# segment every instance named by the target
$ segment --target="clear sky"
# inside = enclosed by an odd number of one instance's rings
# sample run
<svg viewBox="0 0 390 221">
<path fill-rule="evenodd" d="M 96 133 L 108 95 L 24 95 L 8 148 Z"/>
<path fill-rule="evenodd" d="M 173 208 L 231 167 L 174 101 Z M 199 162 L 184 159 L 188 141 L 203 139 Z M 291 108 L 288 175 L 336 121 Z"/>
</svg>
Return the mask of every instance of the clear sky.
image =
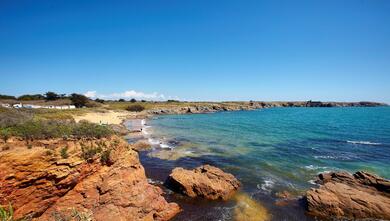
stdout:
<svg viewBox="0 0 390 221">
<path fill-rule="evenodd" d="M 62 93 L 78 92 L 101 97 L 131 97 L 155 99 L 177 98 L 191 100 L 298 100 L 353 101 L 365 100 L 390 102 L 390 0 L 324 0 L 290 1 L 272 0 L 266 1 L 235 0 L 176 0 L 103 1 L 61 0 L 0 0 L 0 94 L 20 95 L 27 93 L 42 93 L 50 90 Z"/>
</svg>

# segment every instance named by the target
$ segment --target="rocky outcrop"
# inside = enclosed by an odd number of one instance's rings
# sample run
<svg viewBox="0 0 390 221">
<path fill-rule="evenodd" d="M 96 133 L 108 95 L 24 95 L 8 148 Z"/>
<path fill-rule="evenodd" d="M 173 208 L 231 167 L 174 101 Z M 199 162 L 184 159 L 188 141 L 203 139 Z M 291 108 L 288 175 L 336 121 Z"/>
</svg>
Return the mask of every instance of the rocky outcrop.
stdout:
<svg viewBox="0 0 390 221">
<path fill-rule="evenodd" d="M 206 113 L 210 113 L 222 111 L 229 111 L 252 110 L 264 108 L 279 107 L 366 107 L 387 106 L 383 103 L 371 102 L 331 102 L 309 101 L 279 102 L 270 102 L 252 101 L 250 102 L 201 102 L 197 103 L 193 102 L 188 104 L 188 106 L 178 105 L 177 106 L 173 105 L 169 107 L 148 110 L 147 114 L 155 115 L 168 114 L 189 114 Z"/>
<path fill-rule="evenodd" d="M 308 214 L 325 219 L 339 218 L 350 219 L 356 220 L 354 219 L 383 219 L 387 220 L 390 219 L 390 181 L 374 175 L 364 172 L 357 172 L 353 175 L 346 172 L 333 172 L 319 175 L 317 182 L 321 186 L 317 189 L 312 189 L 307 192 L 307 196 Z"/>
<path fill-rule="evenodd" d="M 240 186 L 240 182 L 231 174 L 223 172 L 221 169 L 208 165 L 204 165 L 199 167 L 192 170 L 187 170 L 179 167 L 174 169 L 167 179 L 165 183 L 166 186 L 174 191 L 178 192 L 191 197 L 199 197 L 213 200 L 220 199 L 226 200 L 231 197 Z"/>
<path fill-rule="evenodd" d="M 162 196 L 162 191 L 159 187 L 151 185 L 147 181 L 144 170 L 138 159 L 138 155 L 122 138 L 114 137 L 109 139 L 89 140 L 63 140 L 35 141 L 26 146 L 25 141 L 12 140 L 7 143 L 11 148 L 0 152 L 0 205 L 7 205 L 11 203 L 14 208 L 16 219 L 25 217 L 35 220 L 75 220 L 81 216 L 96 220 L 168 220 L 175 216 L 180 210 L 179 206 L 174 203 L 168 203 Z M 66 154 L 62 150 L 66 148 Z M 88 161 L 84 157 L 89 157 Z"/>
</svg>

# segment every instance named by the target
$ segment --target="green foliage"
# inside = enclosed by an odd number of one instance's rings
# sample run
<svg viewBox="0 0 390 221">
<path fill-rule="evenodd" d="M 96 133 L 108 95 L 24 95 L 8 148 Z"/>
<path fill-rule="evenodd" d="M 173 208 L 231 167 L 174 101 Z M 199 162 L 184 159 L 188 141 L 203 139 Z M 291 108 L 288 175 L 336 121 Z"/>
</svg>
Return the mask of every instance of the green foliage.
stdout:
<svg viewBox="0 0 390 221">
<path fill-rule="evenodd" d="M 68 147 L 64 147 L 60 150 L 60 154 L 63 159 L 67 159 L 69 156 L 68 151 Z"/>
<path fill-rule="evenodd" d="M 4 140 L 5 144 L 8 140 L 12 135 L 11 129 L 9 128 L 0 128 L 0 138 Z"/>
<path fill-rule="evenodd" d="M 0 128 L 5 128 L 13 126 L 24 123 L 25 122 L 32 119 L 33 118 L 33 114 L 29 111 L 18 110 L 14 109 L 4 108 L 0 108 Z"/>
<path fill-rule="evenodd" d="M 50 92 L 50 91 L 46 93 L 45 94 L 45 98 L 47 101 L 51 101 L 60 99 L 60 95 L 56 94 L 58 93 Z"/>
<path fill-rule="evenodd" d="M 44 96 L 40 94 L 36 94 L 30 95 L 31 94 L 28 94 L 24 95 L 20 96 L 19 95 L 18 100 L 25 101 L 38 100 L 42 100 L 46 98 Z"/>
<path fill-rule="evenodd" d="M 95 102 L 102 103 L 106 102 L 105 101 L 105 100 L 97 98 L 96 97 Z"/>
<path fill-rule="evenodd" d="M 140 112 L 144 110 L 145 109 L 144 106 L 137 104 L 133 104 L 135 105 L 131 105 L 126 108 L 127 111 L 136 112 Z"/>
<path fill-rule="evenodd" d="M 72 137 L 81 138 L 97 138 L 108 137 L 113 135 L 113 131 L 109 127 L 102 125 L 95 124 L 87 122 L 83 122 L 77 123 L 66 120 L 47 120 L 40 119 L 36 120 L 29 120 L 25 122 L 20 123 L 16 125 L 3 127 L 0 124 L 0 137 L 3 139 L 7 139 L 11 136 L 16 136 L 24 138 L 26 140 L 42 139 L 57 138 Z"/>
<path fill-rule="evenodd" d="M 98 149 L 95 147 L 92 146 L 88 147 L 83 145 L 81 147 L 82 152 L 81 156 L 84 160 L 88 161 L 92 160 L 97 153 L 98 153 Z"/>
<path fill-rule="evenodd" d="M 17 98 L 14 96 L 0 94 L 0 99 L 11 99 L 15 100 Z"/>
<path fill-rule="evenodd" d="M 111 150 L 106 150 L 104 151 L 103 151 L 100 157 L 100 160 L 101 164 L 109 166 L 112 165 L 113 162 L 112 162 L 110 158 Z"/>
<path fill-rule="evenodd" d="M 132 103 L 138 102 L 137 101 L 137 100 L 133 98 L 129 101 Z"/>
<path fill-rule="evenodd" d="M 125 102 L 125 100 L 123 99 L 119 99 L 118 102 Z"/>
<path fill-rule="evenodd" d="M 0 221 L 14 221 L 13 215 L 14 215 L 13 209 L 10 203 L 9 206 L 8 210 L 4 208 L 1 205 L 0 208 Z"/>
<path fill-rule="evenodd" d="M 72 94 L 71 94 L 70 98 L 72 102 L 72 104 L 79 108 L 86 106 L 89 100 L 87 97 L 81 94 L 78 94 L 74 93 Z"/>
</svg>

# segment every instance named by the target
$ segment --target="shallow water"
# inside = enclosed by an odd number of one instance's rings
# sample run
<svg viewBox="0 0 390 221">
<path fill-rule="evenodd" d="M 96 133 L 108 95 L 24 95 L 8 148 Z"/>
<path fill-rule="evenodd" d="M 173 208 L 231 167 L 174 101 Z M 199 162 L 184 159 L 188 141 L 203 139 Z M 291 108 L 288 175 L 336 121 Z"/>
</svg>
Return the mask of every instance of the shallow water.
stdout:
<svg viewBox="0 0 390 221">
<path fill-rule="evenodd" d="M 223 112 L 211 114 L 176 115 L 160 116 L 146 122 L 148 126 L 146 135 L 155 143 L 154 150 L 141 153 L 141 160 L 146 169 L 148 176 L 157 181 L 164 181 L 171 169 L 177 166 L 192 168 L 205 163 L 217 166 L 235 175 L 243 184 L 242 192 L 268 211 L 272 220 L 312 220 L 304 215 L 304 207 L 299 200 L 293 202 L 283 206 L 274 205 L 279 200 L 275 195 L 282 191 L 287 191 L 297 197 L 303 194 L 308 188 L 313 187 L 312 181 L 319 172 L 335 170 L 346 170 L 352 172 L 359 170 L 366 170 L 390 179 L 390 107 L 376 107 L 374 108 L 272 108 L 253 111 Z M 228 202 L 213 202 L 189 200 L 175 194 L 168 194 L 168 198 L 179 202 L 185 210 L 175 219 L 180 220 L 231 220 L 238 219 L 237 213 L 239 204 L 233 200 Z"/>
</svg>

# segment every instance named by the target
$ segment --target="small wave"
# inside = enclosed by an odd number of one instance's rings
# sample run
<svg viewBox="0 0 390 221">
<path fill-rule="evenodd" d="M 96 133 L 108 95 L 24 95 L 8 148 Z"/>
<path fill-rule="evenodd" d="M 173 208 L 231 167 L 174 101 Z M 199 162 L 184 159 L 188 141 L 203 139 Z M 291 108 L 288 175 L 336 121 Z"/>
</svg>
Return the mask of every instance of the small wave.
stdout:
<svg viewBox="0 0 390 221">
<path fill-rule="evenodd" d="M 316 159 L 325 159 L 340 160 L 351 160 L 352 158 L 348 156 L 340 155 L 336 156 L 332 155 L 318 155 L 313 157 Z"/>
<path fill-rule="evenodd" d="M 147 182 L 150 184 L 163 184 L 163 182 L 158 180 L 154 180 L 150 178 L 147 178 Z"/>
<path fill-rule="evenodd" d="M 146 123 L 145 119 L 142 119 L 141 121 L 141 125 L 144 126 Z"/>
<path fill-rule="evenodd" d="M 271 192 L 271 190 L 275 183 L 274 181 L 270 179 L 267 179 L 263 181 L 265 182 L 260 185 L 257 185 L 257 188 L 267 192 Z"/>
<path fill-rule="evenodd" d="M 372 142 L 368 141 L 352 141 L 348 140 L 345 142 L 354 144 L 369 145 L 381 145 L 381 143 Z"/>
<path fill-rule="evenodd" d="M 307 165 L 309 166 L 304 166 L 305 169 L 310 170 L 314 170 L 325 169 L 328 167 L 324 167 L 312 165 Z"/>
<path fill-rule="evenodd" d="M 164 149 L 172 149 L 172 147 L 167 144 L 161 143 L 160 142 L 160 147 Z"/>
<path fill-rule="evenodd" d="M 160 141 L 152 138 L 149 138 L 148 141 L 151 145 L 159 145 L 160 143 Z"/>
</svg>

